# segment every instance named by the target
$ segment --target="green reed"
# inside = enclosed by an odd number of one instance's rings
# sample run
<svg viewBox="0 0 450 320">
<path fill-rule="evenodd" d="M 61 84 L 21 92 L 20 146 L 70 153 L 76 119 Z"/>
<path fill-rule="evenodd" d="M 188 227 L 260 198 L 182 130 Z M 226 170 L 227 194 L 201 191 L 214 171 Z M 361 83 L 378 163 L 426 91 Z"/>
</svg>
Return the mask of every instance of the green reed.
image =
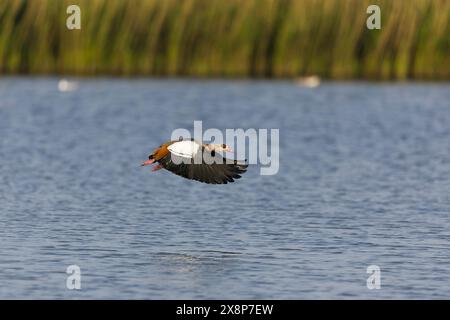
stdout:
<svg viewBox="0 0 450 320">
<path fill-rule="evenodd" d="M 314 74 L 325 78 L 338 79 L 360 78 L 371 79 L 450 79 L 450 1 L 444 0 L 66 0 L 0 0 L 0 74 L 45 74 L 50 73 L 84 75 L 106 74 L 129 75 L 241 77 L 295 77 Z M 66 9 L 69 4 L 77 4 L 82 9 L 82 30 L 67 30 L 66 25 Z M 366 25 L 366 9 L 369 4 L 379 4 L 382 14 L 382 30 L 367 30 Z"/>
</svg>

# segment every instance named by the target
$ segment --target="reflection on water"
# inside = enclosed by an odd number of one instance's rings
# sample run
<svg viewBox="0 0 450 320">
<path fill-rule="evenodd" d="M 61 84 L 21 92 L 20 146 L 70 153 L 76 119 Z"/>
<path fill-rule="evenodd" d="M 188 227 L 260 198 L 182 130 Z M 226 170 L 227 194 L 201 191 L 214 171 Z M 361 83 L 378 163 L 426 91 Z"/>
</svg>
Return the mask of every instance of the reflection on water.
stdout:
<svg viewBox="0 0 450 320">
<path fill-rule="evenodd" d="M 289 82 L 237 81 L 79 79 L 76 91 L 58 90 L 58 78 L 2 78 L 0 82 L 0 250 L 0 298 L 140 298 L 144 299 L 193 298 L 449 298 L 450 191 L 450 87 L 446 84 L 410 84 L 324 83 L 312 90 Z M 139 166 L 152 149 L 168 139 L 174 128 L 192 128 L 194 120 L 202 120 L 204 128 L 280 128 L 280 172 L 274 176 L 260 176 L 258 167 L 254 166 L 236 183 L 222 186 L 206 185 L 186 180 L 164 171 L 153 173 Z M 79 265 L 82 273 L 82 290 L 66 290 L 66 267 L 73 264 Z M 367 290 L 368 265 L 380 265 L 382 275 L 381 290 Z"/>
</svg>

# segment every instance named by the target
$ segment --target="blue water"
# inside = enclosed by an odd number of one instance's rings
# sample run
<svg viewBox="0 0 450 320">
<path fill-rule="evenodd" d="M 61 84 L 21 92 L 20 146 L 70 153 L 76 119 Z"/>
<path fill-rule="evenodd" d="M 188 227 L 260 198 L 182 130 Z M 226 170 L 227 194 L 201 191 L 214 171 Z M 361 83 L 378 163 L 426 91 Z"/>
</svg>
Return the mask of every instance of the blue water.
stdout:
<svg viewBox="0 0 450 320">
<path fill-rule="evenodd" d="M 450 84 L 406 84 L 326 83 L 315 89 L 302 88 L 290 82 L 255 81 L 112 79 L 79 79 L 79 87 L 73 92 L 59 92 L 57 78 L 0 78 L 0 298 L 110 299 L 249 298 L 326 299 L 377 298 L 450 298 Z M 226 185 L 208 185 L 184 179 L 164 170 L 153 172 L 139 166 L 152 149 L 169 139 L 174 128 L 192 129 L 194 120 L 203 120 L 203 128 L 280 128 L 280 169 L 277 175 L 262 177 L 256 164 L 238 182 Z M 81 290 L 66 289 L 66 267 L 77 264 L 81 269 Z M 378 265 L 381 270 L 381 289 L 369 290 L 366 285 L 368 265 Z"/>
</svg>

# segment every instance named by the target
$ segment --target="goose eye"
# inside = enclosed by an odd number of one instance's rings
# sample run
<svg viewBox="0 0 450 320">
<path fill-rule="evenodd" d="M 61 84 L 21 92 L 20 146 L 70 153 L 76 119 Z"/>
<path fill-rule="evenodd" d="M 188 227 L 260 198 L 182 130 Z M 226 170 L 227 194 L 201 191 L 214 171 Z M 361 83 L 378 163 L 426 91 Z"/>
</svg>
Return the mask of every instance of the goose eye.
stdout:
<svg viewBox="0 0 450 320">
<path fill-rule="evenodd" d="M 223 149 L 227 148 L 227 145 L 226 144 L 222 144 L 222 148 L 225 148 Z"/>
</svg>

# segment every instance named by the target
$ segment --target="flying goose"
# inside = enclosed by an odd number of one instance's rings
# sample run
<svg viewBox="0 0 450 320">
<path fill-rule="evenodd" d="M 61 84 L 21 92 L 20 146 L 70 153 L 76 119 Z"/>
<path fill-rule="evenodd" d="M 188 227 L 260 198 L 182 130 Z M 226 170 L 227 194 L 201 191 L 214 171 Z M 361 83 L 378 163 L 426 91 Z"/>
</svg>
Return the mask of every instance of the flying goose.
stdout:
<svg viewBox="0 0 450 320">
<path fill-rule="evenodd" d="M 156 162 L 159 163 L 151 169 L 154 171 L 165 169 L 185 178 L 199 181 L 204 183 L 213 184 L 226 184 L 240 178 L 243 173 L 247 170 L 247 163 L 225 158 L 219 153 L 224 152 L 232 152 L 231 148 L 225 144 L 202 144 L 193 139 L 187 140 L 181 140 L 175 141 L 169 141 L 156 148 L 149 156 L 149 160 L 145 161 L 142 166 L 150 165 Z"/>
</svg>

